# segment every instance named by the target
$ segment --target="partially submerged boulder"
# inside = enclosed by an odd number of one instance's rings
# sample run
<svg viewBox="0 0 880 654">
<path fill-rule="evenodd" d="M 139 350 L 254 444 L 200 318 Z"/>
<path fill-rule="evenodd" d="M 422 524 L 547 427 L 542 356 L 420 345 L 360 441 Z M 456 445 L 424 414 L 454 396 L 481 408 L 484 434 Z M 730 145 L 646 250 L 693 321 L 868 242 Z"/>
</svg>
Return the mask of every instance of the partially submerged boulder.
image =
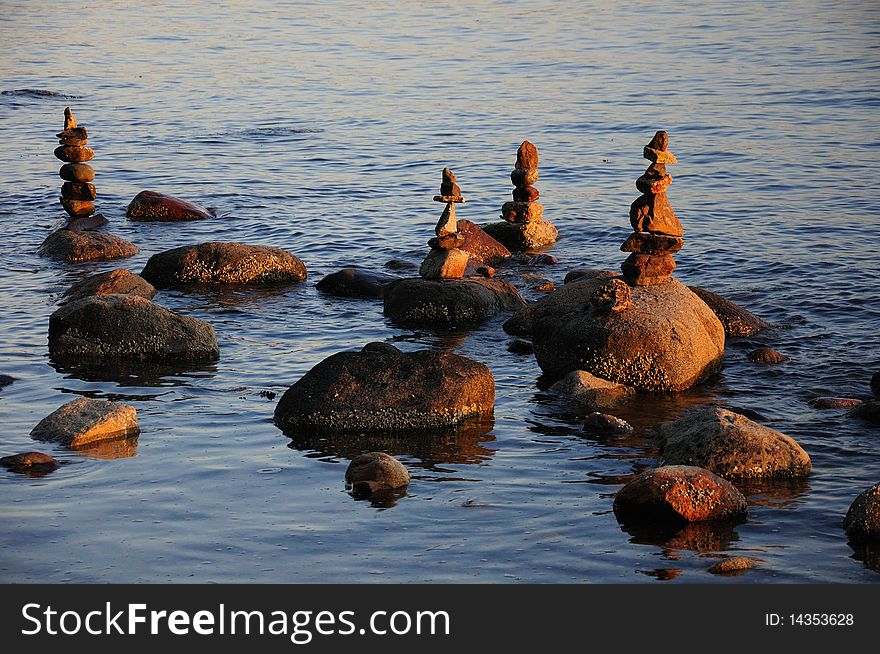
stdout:
<svg viewBox="0 0 880 654">
<path fill-rule="evenodd" d="M 595 411 L 612 408 L 635 394 L 635 390 L 630 387 L 603 379 L 582 370 L 576 370 L 569 373 L 551 386 L 551 390 L 582 403 L 590 410 Z"/>
<path fill-rule="evenodd" d="M 59 464 L 55 458 L 45 453 L 30 451 L 0 458 L 0 466 L 4 467 L 14 472 L 23 473 L 35 472 L 40 473 L 48 473 L 58 468 Z"/>
<path fill-rule="evenodd" d="M 126 295 L 136 295 L 148 299 L 152 299 L 156 293 L 155 287 L 138 275 L 124 269 L 117 269 L 108 272 L 91 275 L 72 285 L 64 294 L 61 299 L 62 303 L 74 301 L 88 296 L 113 294 Z"/>
<path fill-rule="evenodd" d="M 875 424 L 880 424 L 880 400 L 871 400 L 862 403 L 851 411 L 849 415 L 854 416 Z"/>
<path fill-rule="evenodd" d="M 769 326 L 767 322 L 725 298 L 700 287 L 691 286 L 687 287 L 707 304 L 721 322 L 727 336 L 750 336 Z"/>
<path fill-rule="evenodd" d="M 879 483 L 861 493 L 854 501 L 850 507 L 843 521 L 843 527 L 851 543 L 860 544 L 874 542 L 880 542 L 880 483 Z"/>
<path fill-rule="evenodd" d="M 136 245 L 120 237 L 107 233 L 87 230 L 83 231 L 68 229 L 60 229 L 49 235 L 40 246 L 38 255 L 69 263 L 75 263 L 93 261 L 104 261 L 130 257 L 138 253 L 139 249 Z"/>
<path fill-rule="evenodd" d="M 551 222 L 542 220 L 530 222 L 509 222 L 505 220 L 489 224 L 482 228 L 485 233 L 500 243 L 511 252 L 519 252 L 538 249 L 545 247 L 556 242 L 558 238 L 558 230 Z"/>
<path fill-rule="evenodd" d="M 214 217 L 207 209 L 191 202 L 171 196 L 148 190 L 144 190 L 136 195 L 127 208 L 126 215 L 132 221 L 150 221 L 171 222 L 201 220 Z"/>
<path fill-rule="evenodd" d="M 751 558 L 743 556 L 734 556 L 732 557 L 726 557 L 720 560 L 709 567 L 708 572 L 712 574 L 724 575 L 737 574 L 753 568 L 757 565 L 757 561 Z"/>
<path fill-rule="evenodd" d="M 384 314 L 399 324 L 410 326 L 426 326 L 440 328 L 450 328 L 475 325 L 501 311 L 515 311 L 525 306 L 525 302 L 515 287 L 504 279 L 475 277 L 462 279 L 438 280 L 411 278 L 393 282 L 385 289 Z"/>
<path fill-rule="evenodd" d="M 674 465 L 645 471 L 632 479 L 616 494 L 613 506 L 614 511 L 619 520 L 643 520 L 655 522 L 694 522 L 712 520 L 740 520 L 747 514 L 747 502 L 741 492 L 730 482 L 701 467 Z"/>
<path fill-rule="evenodd" d="M 355 457 L 351 462 L 345 474 L 345 479 L 351 486 L 352 493 L 355 497 L 362 498 L 369 497 L 376 494 L 389 491 L 407 486 L 410 480 L 410 475 L 405 466 L 393 457 L 383 452 L 368 452 Z"/>
<path fill-rule="evenodd" d="M 585 418 L 584 431 L 586 433 L 598 435 L 616 435 L 629 434 L 634 432 L 634 428 L 625 420 L 609 414 L 598 412 L 593 412 Z"/>
<path fill-rule="evenodd" d="M 328 275 L 321 279 L 316 285 L 317 289 L 328 294 L 341 297 L 376 298 L 383 297 L 387 286 L 392 282 L 401 278 L 384 273 L 367 271 L 354 267 L 346 267 L 339 271 Z"/>
<path fill-rule="evenodd" d="M 473 222 L 459 219 L 457 223 L 459 233 L 464 237 L 464 243 L 457 248 L 467 253 L 476 259 L 490 265 L 497 265 L 511 257 L 511 251 Z"/>
<path fill-rule="evenodd" d="M 754 363 L 771 364 L 776 364 L 785 362 L 786 358 L 783 354 L 769 347 L 761 347 L 752 351 L 748 354 L 749 360 Z"/>
<path fill-rule="evenodd" d="M 495 381 L 486 365 L 446 351 L 428 350 L 405 353 L 386 343 L 367 344 L 361 351 L 339 352 L 320 362 L 284 393 L 275 410 L 275 422 L 284 431 L 369 432 L 385 431 L 389 432 L 435 430 L 453 426 L 469 418 L 490 415 L 494 412 Z"/>
<path fill-rule="evenodd" d="M 159 288 L 178 288 L 193 285 L 279 284 L 303 281 L 307 275 L 306 267 L 301 260 L 285 250 L 268 246 L 221 242 L 210 242 L 176 248 L 151 256 L 140 275 Z"/>
<path fill-rule="evenodd" d="M 195 318 L 180 315 L 136 295 L 100 295 L 87 297 L 64 304 L 51 315 L 49 321 L 49 352 L 55 360 L 76 359 L 117 359 L 185 361 L 213 360 L 219 357 L 219 349 L 215 332 L 211 325 Z"/>
<path fill-rule="evenodd" d="M 86 446 L 101 441 L 134 436 L 139 433 L 136 410 L 133 406 L 120 403 L 82 397 L 65 404 L 39 422 L 30 433 L 32 438 L 43 441 L 53 441 L 74 448 Z"/>
<path fill-rule="evenodd" d="M 662 442 L 663 463 L 670 465 L 694 465 L 706 468 L 727 479 L 742 479 L 798 477 L 808 474 L 811 468 L 810 456 L 793 439 L 780 432 L 755 422 L 744 416 L 722 408 L 713 406 L 703 406 L 689 410 L 676 420 L 660 426 L 658 432 Z"/>
</svg>

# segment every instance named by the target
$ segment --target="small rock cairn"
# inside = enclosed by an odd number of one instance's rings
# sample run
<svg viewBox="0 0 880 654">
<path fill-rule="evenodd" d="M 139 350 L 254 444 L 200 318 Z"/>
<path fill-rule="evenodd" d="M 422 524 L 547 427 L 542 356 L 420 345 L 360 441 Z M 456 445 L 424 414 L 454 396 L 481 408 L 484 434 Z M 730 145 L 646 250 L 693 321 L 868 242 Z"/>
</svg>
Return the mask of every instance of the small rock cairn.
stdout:
<svg viewBox="0 0 880 654">
<path fill-rule="evenodd" d="M 464 276 L 469 257 L 468 253 L 457 248 L 464 244 L 465 238 L 458 229 L 454 204 L 465 202 L 453 172 L 448 168 L 443 168 L 440 195 L 434 196 L 433 200 L 447 204 L 435 228 L 435 236 L 428 241 L 431 250 L 421 265 L 419 272 L 420 276 L 426 279 L 459 279 Z"/>
<path fill-rule="evenodd" d="M 622 265 L 623 278 L 630 286 L 642 286 L 659 285 L 670 277 L 676 266 L 672 253 L 679 251 L 684 246 L 683 228 L 673 211 L 665 192 L 673 179 L 666 171 L 666 165 L 677 163 L 676 157 L 668 149 L 668 132 L 657 131 L 650 143 L 644 148 L 643 156 L 651 162 L 644 174 L 636 180 L 636 188 L 644 194 L 631 204 L 630 219 L 634 232 L 621 246 L 622 251 L 631 253 Z"/>
<path fill-rule="evenodd" d="M 513 194 L 513 201 L 508 201 L 502 205 L 502 218 L 510 223 L 523 224 L 542 221 L 543 207 L 538 201 L 539 197 L 539 190 L 532 185 L 539 179 L 538 164 L 539 159 L 536 146 L 528 141 L 523 141 L 518 149 L 515 167 L 511 174 L 511 180 L 514 186 Z"/>
<path fill-rule="evenodd" d="M 91 182 L 95 176 L 94 169 L 86 162 L 93 159 L 94 151 L 87 146 L 87 128 L 78 125 L 71 109 L 67 107 L 64 111 L 64 130 L 56 135 L 60 144 L 54 151 L 55 156 L 66 163 L 60 168 L 59 175 L 65 181 L 61 189 L 60 203 L 69 215 L 71 220 L 79 218 L 86 218 L 95 213 L 96 188 Z"/>
</svg>

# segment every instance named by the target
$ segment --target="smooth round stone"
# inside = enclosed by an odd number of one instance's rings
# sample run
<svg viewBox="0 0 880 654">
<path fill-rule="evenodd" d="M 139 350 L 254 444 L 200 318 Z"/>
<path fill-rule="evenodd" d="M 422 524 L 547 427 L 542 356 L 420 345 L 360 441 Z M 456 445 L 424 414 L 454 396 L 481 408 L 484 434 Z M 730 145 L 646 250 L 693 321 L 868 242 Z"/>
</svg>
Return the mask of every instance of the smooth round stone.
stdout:
<svg viewBox="0 0 880 654">
<path fill-rule="evenodd" d="M 538 189 L 533 186 L 526 186 L 522 187 L 518 187 L 514 189 L 512 194 L 514 202 L 533 202 L 538 200 L 540 195 Z"/>
<path fill-rule="evenodd" d="M 648 286 L 661 284 L 670 277 L 676 266 L 674 259 L 671 255 L 651 255 L 632 253 L 621 266 L 624 281 L 631 286 Z"/>
<path fill-rule="evenodd" d="M 769 347 L 761 347 L 749 353 L 748 357 L 753 363 L 776 364 L 781 363 L 786 361 L 786 357 L 779 352 Z"/>
<path fill-rule="evenodd" d="M 105 261 L 129 257 L 138 253 L 138 247 L 132 243 L 115 235 L 94 231 L 78 231 L 67 229 L 61 229 L 48 236 L 38 250 L 39 255 L 61 261 L 72 263 L 91 261 Z"/>
<path fill-rule="evenodd" d="M 65 227 L 67 230 L 80 231 L 95 231 L 109 223 L 108 219 L 103 214 L 97 213 L 87 217 L 74 218 L 69 221 Z"/>
<path fill-rule="evenodd" d="M 539 173 L 537 168 L 526 168 L 522 169 L 515 169 L 510 173 L 511 181 L 515 187 L 518 187 L 534 185 L 539 179 Z"/>
<path fill-rule="evenodd" d="M 65 162 L 78 163 L 89 161 L 94 158 L 94 152 L 91 148 L 71 145 L 61 145 L 55 149 L 54 154 L 57 158 Z"/>
<path fill-rule="evenodd" d="M 96 200 L 96 190 L 94 185 L 90 183 L 72 182 L 65 182 L 61 188 L 62 196 L 70 200 Z"/>
<path fill-rule="evenodd" d="M 664 192 L 668 188 L 672 181 L 672 176 L 667 174 L 659 178 L 655 178 L 644 175 L 640 176 L 636 181 L 636 188 L 642 193 L 655 195 Z"/>
<path fill-rule="evenodd" d="M 769 323 L 725 298 L 700 287 L 690 286 L 690 290 L 698 296 L 716 315 L 724 327 L 725 333 L 729 336 L 751 336 L 770 325 Z"/>
<path fill-rule="evenodd" d="M 84 183 L 93 181 L 95 177 L 94 169 L 90 165 L 82 163 L 67 163 L 61 167 L 59 174 L 61 178 L 67 181 Z"/>
<path fill-rule="evenodd" d="M 67 213 L 73 218 L 86 217 L 92 215 L 95 211 L 95 206 L 93 202 L 89 200 L 74 200 L 63 197 L 59 198 L 61 204 Z"/>
</svg>

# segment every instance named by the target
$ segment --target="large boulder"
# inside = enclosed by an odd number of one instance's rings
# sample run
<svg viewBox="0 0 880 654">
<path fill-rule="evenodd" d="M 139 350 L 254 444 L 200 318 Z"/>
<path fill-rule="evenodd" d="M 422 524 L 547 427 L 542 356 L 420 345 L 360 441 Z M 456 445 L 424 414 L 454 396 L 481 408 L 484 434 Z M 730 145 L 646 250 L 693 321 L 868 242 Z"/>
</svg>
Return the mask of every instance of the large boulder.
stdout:
<svg viewBox="0 0 880 654">
<path fill-rule="evenodd" d="M 392 282 L 401 278 L 384 273 L 367 271 L 354 267 L 346 267 L 339 271 L 328 275 L 321 279 L 316 285 L 317 289 L 327 294 L 342 297 L 375 298 L 383 297 L 387 286 Z"/>
<path fill-rule="evenodd" d="M 857 544 L 872 542 L 880 542 L 880 483 L 879 483 L 861 493 L 854 501 L 850 507 L 843 521 L 843 527 L 850 541 Z"/>
<path fill-rule="evenodd" d="M 458 220 L 457 224 L 459 231 L 464 238 L 464 243 L 457 248 L 466 252 L 474 258 L 487 264 L 496 265 L 511 257 L 511 251 L 473 222 L 466 220 Z"/>
<path fill-rule="evenodd" d="M 521 316 L 515 316 L 503 326 L 508 333 L 521 336 L 531 334 L 538 364 L 549 378 L 559 378 L 574 370 L 584 370 L 600 378 L 647 391 L 676 391 L 686 389 L 717 371 L 722 363 L 725 339 L 723 327 L 707 305 L 677 280 L 671 279 L 659 285 L 631 288 L 631 302 L 621 311 L 613 311 L 602 301 L 608 284 L 620 277 L 587 276 L 563 285 L 551 294 L 526 308 Z"/>
<path fill-rule="evenodd" d="M 40 246 L 38 255 L 69 263 L 75 263 L 93 261 L 106 261 L 129 257 L 138 253 L 139 249 L 136 245 L 120 237 L 102 232 L 94 231 L 79 231 L 68 229 L 60 229 L 49 235 Z"/>
<path fill-rule="evenodd" d="M 213 327 L 204 321 L 180 315 L 136 295 L 103 295 L 86 297 L 63 305 L 49 317 L 49 352 L 56 360 L 75 359 L 118 359 L 188 361 L 213 360 L 219 357 L 219 348 Z"/>
<path fill-rule="evenodd" d="M 132 221 L 149 221 L 172 222 L 200 220 L 214 217 L 211 213 L 205 208 L 188 201 L 149 190 L 145 190 L 137 194 L 130 203 L 126 211 L 126 216 Z"/>
<path fill-rule="evenodd" d="M 434 280 L 418 278 L 403 279 L 392 283 L 385 289 L 384 314 L 401 325 L 446 328 L 475 325 L 501 311 L 514 311 L 524 307 L 526 303 L 514 286 L 505 280 L 473 277 L 460 279 Z"/>
<path fill-rule="evenodd" d="M 285 250 L 268 246 L 221 242 L 210 242 L 176 248 L 151 256 L 140 275 L 158 288 L 177 288 L 194 285 L 278 284 L 303 281 L 307 275 L 306 267 L 301 260 Z"/>
<path fill-rule="evenodd" d="M 31 437 L 37 440 L 57 442 L 73 448 L 85 446 L 101 441 L 134 436 L 139 433 L 136 409 L 132 406 L 115 402 L 82 397 L 65 404 L 41 420 L 31 431 Z"/>
<path fill-rule="evenodd" d="M 405 353 L 386 343 L 370 343 L 360 351 L 339 352 L 320 362 L 284 393 L 275 410 L 275 423 L 285 431 L 354 432 L 394 432 L 444 429 L 472 417 L 487 416 L 493 414 L 495 390 L 492 374 L 484 364 L 445 351 L 427 350 Z"/>
<path fill-rule="evenodd" d="M 690 290 L 700 297 L 716 315 L 723 325 L 727 336 L 750 336 L 769 326 L 767 322 L 725 298 L 700 287 L 690 286 Z"/>
<path fill-rule="evenodd" d="M 691 409 L 676 420 L 661 425 L 658 430 L 662 445 L 663 462 L 670 465 L 694 465 L 704 467 L 727 479 L 780 478 L 805 476 L 811 469 L 811 459 L 794 439 L 782 433 L 755 422 L 744 416 L 719 407 L 703 406 Z"/>
<path fill-rule="evenodd" d="M 507 248 L 510 252 L 519 252 L 543 248 L 556 242 L 558 238 L 558 230 L 551 222 L 542 220 L 523 223 L 512 223 L 504 220 L 499 222 L 488 224 L 482 228 L 484 232 Z"/>
<path fill-rule="evenodd" d="M 613 509 L 618 519 L 626 521 L 632 519 L 659 522 L 694 522 L 710 520 L 738 520 L 743 518 L 747 511 L 747 502 L 741 492 L 730 482 L 700 467 L 675 465 L 645 471 L 632 479 L 616 494 Z"/>
<path fill-rule="evenodd" d="M 117 269 L 108 272 L 91 275 L 72 285 L 64 294 L 61 299 L 61 303 L 74 301 L 88 296 L 113 294 L 126 295 L 136 295 L 148 299 L 152 299 L 156 293 L 155 287 L 138 275 L 124 269 Z"/>
</svg>

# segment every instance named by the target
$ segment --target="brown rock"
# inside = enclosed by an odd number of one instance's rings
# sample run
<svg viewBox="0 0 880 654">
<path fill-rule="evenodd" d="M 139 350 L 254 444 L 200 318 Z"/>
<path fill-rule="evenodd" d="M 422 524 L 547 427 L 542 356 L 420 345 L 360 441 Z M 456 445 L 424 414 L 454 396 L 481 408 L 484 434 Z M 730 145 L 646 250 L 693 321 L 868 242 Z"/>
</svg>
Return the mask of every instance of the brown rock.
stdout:
<svg viewBox="0 0 880 654">
<path fill-rule="evenodd" d="M 862 400 L 851 398 L 823 397 L 811 399 L 808 404 L 812 407 L 819 409 L 840 409 L 857 407 L 862 404 Z"/>
<path fill-rule="evenodd" d="M 880 541 L 880 483 L 879 483 L 861 493 L 851 505 L 843 521 L 843 527 L 851 543 L 859 544 Z"/>
<path fill-rule="evenodd" d="M 464 238 L 464 242 L 459 248 L 478 260 L 490 265 L 496 265 L 510 258 L 511 254 L 507 248 L 489 235 L 473 222 L 466 220 L 457 220 L 459 232 Z"/>
<path fill-rule="evenodd" d="M 667 149 L 669 140 L 668 136 L 668 132 L 661 130 L 657 131 L 647 147 L 660 151 L 664 151 Z"/>
<path fill-rule="evenodd" d="M 59 139 L 59 144 L 63 146 L 69 146 L 82 147 L 87 145 L 88 141 L 87 139 L 67 138 Z"/>
<path fill-rule="evenodd" d="M 90 148 L 85 146 L 61 145 L 54 150 L 54 155 L 59 159 L 66 162 L 75 163 L 80 163 L 89 161 L 94 158 L 94 151 Z"/>
<path fill-rule="evenodd" d="M 543 215 L 543 207 L 539 202 L 516 201 L 507 202 L 502 205 L 502 219 L 512 223 L 528 223 L 540 221 Z"/>
<path fill-rule="evenodd" d="M 629 286 L 620 279 L 610 279 L 597 289 L 591 298 L 591 300 L 598 313 L 605 315 L 622 312 L 632 305 L 632 294 Z"/>
<path fill-rule="evenodd" d="M 82 163 L 69 163 L 64 165 L 60 169 L 59 174 L 61 178 L 68 181 L 85 183 L 93 181 L 95 177 L 94 169 L 90 165 Z"/>
<path fill-rule="evenodd" d="M 634 428 L 626 421 L 609 414 L 597 412 L 593 412 L 586 417 L 584 428 L 584 432 L 599 435 L 630 434 L 634 432 Z"/>
<path fill-rule="evenodd" d="M 427 350 L 405 353 L 383 343 L 381 348 L 365 348 L 359 352 L 341 352 L 324 359 L 285 392 L 275 409 L 275 423 L 288 432 L 308 431 L 357 433 L 374 432 L 409 432 L 444 429 L 473 417 L 493 415 L 495 386 L 491 372 L 485 365 L 447 351 Z"/>
<path fill-rule="evenodd" d="M 615 278 L 620 276 L 616 273 L 599 269 L 582 268 L 569 271 L 566 275 L 563 283 L 566 284 L 583 279 L 600 278 Z"/>
<path fill-rule="evenodd" d="M 460 195 L 438 195 L 433 197 L 433 201 L 440 202 L 445 204 L 452 203 L 463 203 L 467 201 Z"/>
<path fill-rule="evenodd" d="M 603 379 L 583 370 L 574 370 L 552 385 L 550 390 L 584 404 L 589 410 L 594 411 L 613 408 L 636 393 L 634 388 Z"/>
<path fill-rule="evenodd" d="M 521 169 L 515 168 L 511 173 L 511 181 L 515 187 L 522 187 L 534 185 L 539 180 L 539 173 L 537 168 L 525 168 Z"/>
<path fill-rule="evenodd" d="M 752 351 L 748 355 L 749 359 L 754 363 L 777 364 L 786 361 L 786 357 L 779 352 L 769 347 L 762 347 Z"/>
<path fill-rule="evenodd" d="M 378 298 L 383 297 L 386 287 L 392 282 L 400 278 L 392 275 L 363 270 L 355 267 L 346 267 L 340 271 L 327 275 L 317 283 L 316 289 L 334 296 L 345 297 Z"/>
<path fill-rule="evenodd" d="M 459 279 L 464 276 L 469 257 L 467 253 L 457 249 L 449 250 L 436 249 L 430 251 L 420 267 L 419 274 L 425 279 L 437 280 L 446 279 Z"/>
<path fill-rule="evenodd" d="M 710 520 L 739 520 L 745 517 L 747 510 L 747 503 L 744 496 L 733 484 L 707 470 L 692 466 L 674 465 L 646 471 L 635 477 L 616 494 L 613 507 L 618 519 L 643 519 L 659 522 L 694 522 Z"/>
<path fill-rule="evenodd" d="M 530 141 L 523 141 L 519 147 L 517 153 L 517 157 L 515 165 L 515 169 L 537 169 L 539 161 L 537 148 Z"/>
<path fill-rule="evenodd" d="M 648 232 L 673 236 L 683 236 L 683 227 L 674 213 L 665 193 L 660 193 L 655 195 L 647 194 L 641 196 L 632 203 L 630 210 L 630 219 L 633 230 L 637 232 Z"/>
<path fill-rule="evenodd" d="M 62 141 L 70 140 L 81 141 L 86 141 L 88 137 L 87 131 L 85 127 L 74 127 L 55 134 L 57 138 Z"/>
<path fill-rule="evenodd" d="M 624 280 L 632 286 L 646 286 L 659 285 L 669 279 L 676 266 L 674 259 L 671 255 L 653 255 L 632 253 L 621 266 Z"/>
<path fill-rule="evenodd" d="M 384 263 L 384 267 L 385 267 L 391 270 L 418 270 L 418 265 L 412 262 L 399 259 L 393 259 Z"/>
<path fill-rule="evenodd" d="M 672 181 L 672 176 L 667 174 L 659 178 L 655 178 L 644 175 L 640 176 L 636 181 L 636 188 L 642 193 L 656 195 L 660 193 L 664 193 Z"/>
<path fill-rule="evenodd" d="M 450 168 L 445 167 L 442 172 L 442 178 L 441 183 L 455 183 L 457 180 L 457 178 Z"/>
<path fill-rule="evenodd" d="M 139 433 L 136 410 L 133 406 L 107 401 L 82 397 L 65 404 L 38 423 L 31 432 L 31 437 L 37 440 L 58 442 L 73 448 L 85 446 L 95 442 L 133 436 Z"/>
<path fill-rule="evenodd" d="M 50 472 L 58 468 L 58 463 L 54 457 L 40 452 L 31 451 L 10 456 L 0 458 L 0 466 L 7 468 L 15 472 L 24 472 L 31 471 Z"/>
<path fill-rule="evenodd" d="M 854 416 L 875 424 L 880 424 L 880 400 L 873 400 L 864 402 L 851 411 L 849 415 Z"/>
<path fill-rule="evenodd" d="M 214 285 L 283 284 L 304 281 L 307 276 L 306 268 L 302 261 L 286 250 L 267 246 L 224 242 L 209 242 L 196 245 L 179 247 L 151 256 L 140 275 L 159 288 L 180 288 L 192 285 Z"/>
<path fill-rule="evenodd" d="M 661 179 L 667 175 L 666 166 L 665 164 L 651 163 L 647 168 L 644 174 L 644 176 L 650 179 Z"/>
<path fill-rule="evenodd" d="M 96 190 L 94 185 L 90 183 L 70 182 L 65 182 L 61 188 L 62 197 L 72 200 L 96 200 Z"/>
<path fill-rule="evenodd" d="M 461 196 L 462 194 L 460 187 L 456 183 L 452 182 L 443 182 L 440 186 L 440 196 Z"/>
<path fill-rule="evenodd" d="M 70 107 L 66 107 L 64 111 L 64 131 L 68 131 L 77 127 L 77 122 L 75 117 Z"/>
<path fill-rule="evenodd" d="M 751 336 L 770 325 L 765 321 L 723 297 L 699 287 L 693 286 L 688 288 L 708 305 L 724 326 L 725 333 L 729 336 Z"/>
<path fill-rule="evenodd" d="M 538 190 L 533 186 L 527 186 L 523 187 L 517 187 L 512 191 L 513 202 L 534 202 L 538 200 L 540 195 Z"/>
<path fill-rule="evenodd" d="M 102 214 L 93 214 L 92 216 L 76 218 L 70 220 L 65 227 L 66 229 L 76 231 L 93 231 L 108 224 L 109 222 L 107 218 Z"/>
<path fill-rule="evenodd" d="M 410 482 L 410 475 L 405 466 L 392 456 L 382 452 L 370 452 L 359 455 L 352 460 L 345 474 L 345 480 L 353 486 L 363 485 L 363 488 L 352 489 L 357 495 L 368 496 L 380 492 L 404 487 Z"/>
<path fill-rule="evenodd" d="M 213 218 L 212 214 L 206 209 L 193 203 L 174 197 L 151 191 L 146 190 L 137 194 L 126 209 L 126 216 L 130 219 L 136 221 L 152 221 L 169 222 L 198 220 Z"/>
<path fill-rule="evenodd" d="M 709 573 L 722 575 L 729 574 L 735 574 L 755 567 L 758 563 L 753 559 L 742 556 L 736 556 L 732 557 L 725 557 L 711 566 L 708 570 Z"/>
<path fill-rule="evenodd" d="M 810 457 L 794 440 L 782 433 L 757 423 L 743 416 L 719 407 L 704 406 L 687 411 L 677 420 L 661 425 L 658 432 L 662 442 L 663 459 L 666 464 L 697 465 L 706 468 L 727 479 L 798 477 L 808 474 L 811 468 Z"/>
<path fill-rule="evenodd" d="M 109 272 L 91 275 L 74 284 L 65 292 L 60 301 L 62 303 L 74 301 L 90 296 L 115 294 L 122 295 L 136 295 L 148 299 L 152 299 L 156 293 L 155 287 L 138 275 L 124 269 L 117 269 Z"/>
<path fill-rule="evenodd" d="M 89 200 L 74 200 L 63 197 L 59 198 L 59 199 L 62 206 L 69 215 L 74 218 L 85 217 L 92 215 L 95 211 L 95 206 L 93 202 Z"/>
<path fill-rule="evenodd" d="M 448 234 L 441 237 L 434 237 L 428 240 L 428 244 L 431 249 L 449 250 L 458 249 L 465 243 L 465 239 L 464 235 L 460 233 Z"/>
<path fill-rule="evenodd" d="M 656 163 L 669 164 L 674 164 L 678 162 L 674 154 L 668 150 L 664 151 L 657 150 L 649 147 L 644 147 L 643 154 L 644 158 Z"/>
<path fill-rule="evenodd" d="M 620 247 L 620 251 L 654 255 L 671 254 L 679 251 L 684 246 L 684 239 L 679 237 L 675 237 L 656 234 L 633 232 Z"/>
<path fill-rule="evenodd" d="M 490 266 L 486 265 L 481 265 L 476 268 L 475 274 L 488 279 L 494 278 L 495 274 L 495 269 Z M 473 258 L 469 262 L 473 261 Z"/>
<path fill-rule="evenodd" d="M 435 235 L 439 237 L 457 233 L 458 229 L 454 204 L 450 202 L 446 206 L 437 223 L 434 230 Z"/>
<path fill-rule="evenodd" d="M 37 251 L 39 255 L 61 261 L 71 263 L 90 261 L 105 261 L 129 257 L 138 253 L 139 249 L 136 245 L 117 236 L 95 231 L 79 231 L 68 229 L 61 229 L 49 235 Z"/>
<path fill-rule="evenodd" d="M 532 286 L 532 290 L 543 292 L 551 292 L 555 290 L 555 285 L 551 280 L 548 280 Z"/>
</svg>

